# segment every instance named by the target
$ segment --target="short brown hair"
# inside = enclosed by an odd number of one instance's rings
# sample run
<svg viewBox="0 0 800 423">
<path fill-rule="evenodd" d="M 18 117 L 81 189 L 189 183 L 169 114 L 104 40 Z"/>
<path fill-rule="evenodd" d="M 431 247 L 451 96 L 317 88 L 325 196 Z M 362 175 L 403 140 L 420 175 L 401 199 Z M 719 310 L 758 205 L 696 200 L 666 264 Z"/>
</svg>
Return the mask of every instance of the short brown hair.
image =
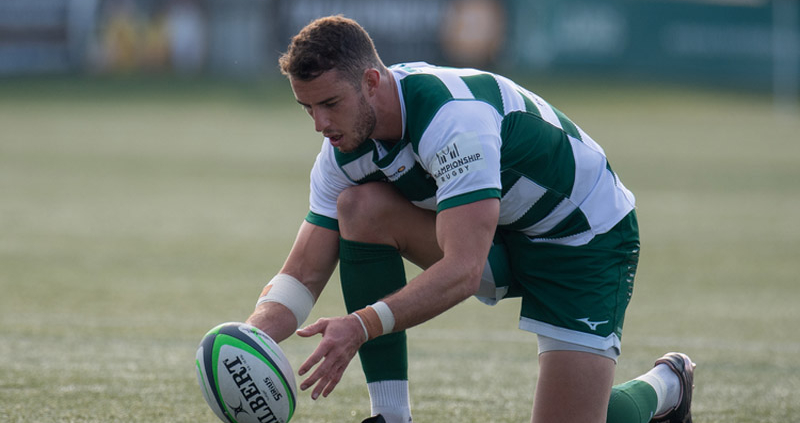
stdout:
<svg viewBox="0 0 800 423">
<path fill-rule="evenodd" d="M 292 38 L 287 51 L 280 57 L 279 62 L 281 71 L 284 75 L 304 81 L 310 81 L 327 71 L 333 69 L 340 71 L 345 78 L 355 85 L 359 84 L 364 71 L 372 67 L 383 68 L 383 64 L 378 55 L 370 36 L 356 21 L 337 15 L 317 19 L 311 22 Z"/>
</svg>

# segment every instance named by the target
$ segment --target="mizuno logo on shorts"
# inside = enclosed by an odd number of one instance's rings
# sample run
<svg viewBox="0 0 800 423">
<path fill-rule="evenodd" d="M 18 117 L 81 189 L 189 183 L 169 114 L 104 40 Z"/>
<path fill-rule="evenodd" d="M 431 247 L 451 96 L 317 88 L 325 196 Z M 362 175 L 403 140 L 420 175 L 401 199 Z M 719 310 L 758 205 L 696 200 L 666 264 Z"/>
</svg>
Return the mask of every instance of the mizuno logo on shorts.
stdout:
<svg viewBox="0 0 800 423">
<path fill-rule="evenodd" d="M 609 322 L 609 320 L 601 321 L 590 321 L 588 317 L 587 318 L 575 319 L 578 321 L 584 323 L 588 326 L 590 330 L 595 331 L 596 331 L 598 325 L 604 324 Z"/>
</svg>

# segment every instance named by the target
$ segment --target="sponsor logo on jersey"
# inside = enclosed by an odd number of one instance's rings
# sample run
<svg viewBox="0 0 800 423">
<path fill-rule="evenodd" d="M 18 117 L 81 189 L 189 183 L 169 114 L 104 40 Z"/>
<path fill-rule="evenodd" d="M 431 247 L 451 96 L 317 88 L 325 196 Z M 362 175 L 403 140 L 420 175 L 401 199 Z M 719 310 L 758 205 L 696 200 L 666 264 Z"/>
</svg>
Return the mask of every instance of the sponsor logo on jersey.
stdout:
<svg viewBox="0 0 800 423">
<path fill-rule="evenodd" d="M 486 168 L 485 157 L 482 146 L 476 133 L 466 133 L 458 136 L 449 144 L 444 148 L 436 153 L 431 168 L 432 174 L 439 184 L 448 182 L 474 171 Z"/>
<path fill-rule="evenodd" d="M 393 172 L 388 174 L 384 171 L 384 173 L 390 181 L 394 181 L 400 178 L 405 172 L 408 168 L 404 165 L 402 165 Z"/>
<path fill-rule="evenodd" d="M 416 161 L 412 146 L 408 143 L 402 150 L 397 153 L 397 155 L 390 165 L 381 168 L 381 171 L 385 174 L 389 181 L 395 182 L 415 167 Z"/>
</svg>

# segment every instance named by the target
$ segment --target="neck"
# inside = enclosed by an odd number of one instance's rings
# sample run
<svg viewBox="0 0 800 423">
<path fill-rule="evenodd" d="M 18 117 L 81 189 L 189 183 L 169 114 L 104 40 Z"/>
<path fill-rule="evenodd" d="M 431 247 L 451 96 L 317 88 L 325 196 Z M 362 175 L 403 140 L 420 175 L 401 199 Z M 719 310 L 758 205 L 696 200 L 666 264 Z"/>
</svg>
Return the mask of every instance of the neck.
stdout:
<svg viewBox="0 0 800 423">
<path fill-rule="evenodd" d="M 403 131 L 402 124 L 402 113 L 397 83 L 392 72 L 385 68 L 381 75 L 381 80 L 376 94 L 376 98 L 373 104 L 377 119 L 377 123 L 372 135 L 372 138 L 390 142 L 395 142 L 401 140 Z"/>
</svg>

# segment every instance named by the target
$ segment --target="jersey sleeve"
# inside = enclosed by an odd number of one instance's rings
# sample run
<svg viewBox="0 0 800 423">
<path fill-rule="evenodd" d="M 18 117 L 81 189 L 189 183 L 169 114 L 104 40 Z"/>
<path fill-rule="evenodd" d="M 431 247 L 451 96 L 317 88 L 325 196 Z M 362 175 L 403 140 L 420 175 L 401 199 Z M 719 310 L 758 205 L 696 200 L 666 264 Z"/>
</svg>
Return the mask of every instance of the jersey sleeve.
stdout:
<svg viewBox="0 0 800 423">
<path fill-rule="evenodd" d="M 304 220 L 313 224 L 334 230 L 338 230 L 337 201 L 339 194 L 345 189 L 356 184 L 350 181 L 336 163 L 333 148 L 328 142 L 323 142 L 322 148 L 316 159 L 310 175 L 309 212 Z"/>
<path fill-rule="evenodd" d="M 477 101 L 451 101 L 442 107 L 433 118 L 420 139 L 418 153 L 422 164 L 435 180 L 437 185 L 436 197 L 437 211 L 489 198 L 501 198 L 500 159 L 501 138 L 500 133 L 501 117 L 493 107 L 485 103 Z"/>
</svg>

